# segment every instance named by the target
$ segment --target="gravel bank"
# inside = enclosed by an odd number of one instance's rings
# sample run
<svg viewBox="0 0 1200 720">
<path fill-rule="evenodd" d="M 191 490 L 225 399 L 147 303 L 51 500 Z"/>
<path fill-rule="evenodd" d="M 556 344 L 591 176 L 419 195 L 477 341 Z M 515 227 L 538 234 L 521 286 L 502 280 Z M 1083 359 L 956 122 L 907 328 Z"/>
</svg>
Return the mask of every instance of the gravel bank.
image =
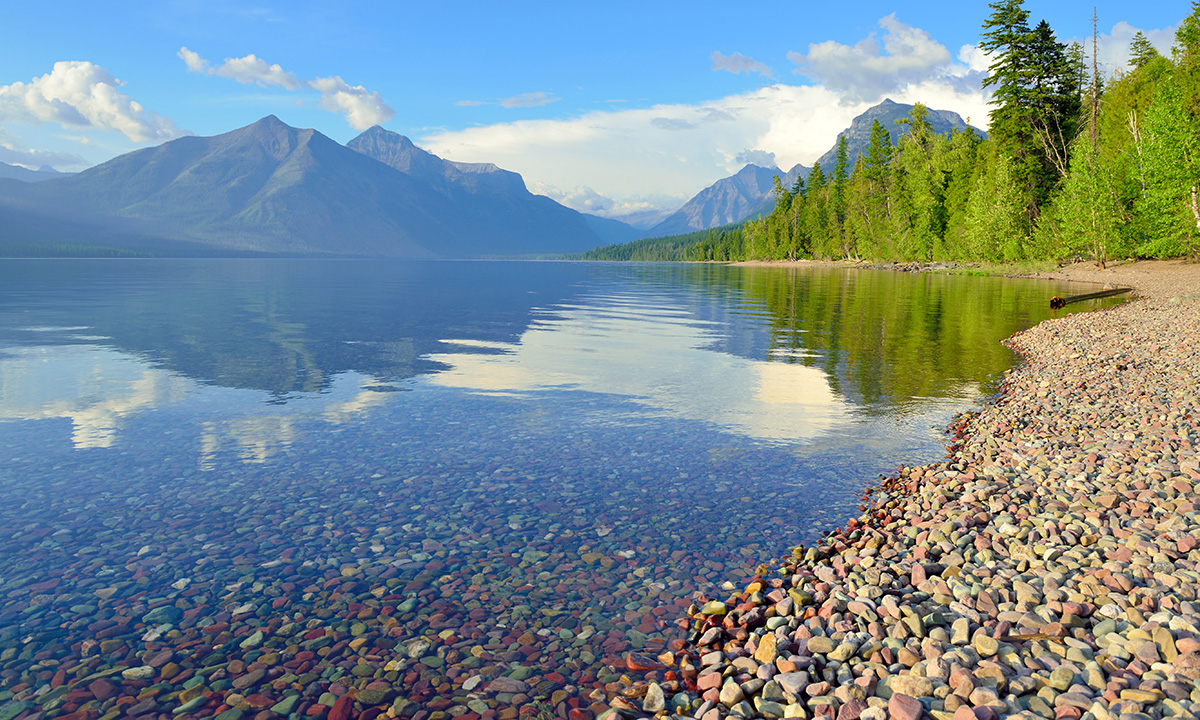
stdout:
<svg viewBox="0 0 1200 720">
<path fill-rule="evenodd" d="M 1103 271 L 1077 267 L 1054 273 L 1057 277 L 1136 286 L 1139 299 L 1114 309 L 1050 320 L 1009 339 L 1027 361 L 1007 376 L 996 401 L 954 422 L 952 453 L 944 463 L 906 469 L 872 489 L 861 516 L 751 581 L 738 595 L 699 599 L 689 611 L 690 645 L 657 658 L 666 667 L 648 668 L 646 658 L 629 658 L 630 672 L 652 670 L 651 683 L 636 682 L 611 704 L 628 715 L 668 714 L 712 720 L 726 717 L 973 720 L 999 717 L 1128 719 L 1200 716 L 1200 502 L 1195 491 L 1200 480 L 1200 265 L 1146 263 Z"/>
</svg>

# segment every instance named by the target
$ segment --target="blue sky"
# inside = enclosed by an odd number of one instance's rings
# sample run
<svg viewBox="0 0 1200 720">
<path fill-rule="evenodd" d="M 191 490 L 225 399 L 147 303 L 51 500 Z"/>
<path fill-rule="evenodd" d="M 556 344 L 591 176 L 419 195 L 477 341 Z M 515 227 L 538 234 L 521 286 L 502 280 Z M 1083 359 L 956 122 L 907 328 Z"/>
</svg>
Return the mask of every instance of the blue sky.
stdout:
<svg viewBox="0 0 1200 720">
<path fill-rule="evenodd" d="M 75 170 L 185 134 L 218 135 L 271 114 L 296 127 L 311 127 L 343 143 L 374 123 L 412 137 L 418 144 L 450 160 L 494 163 L 523 174 L 529 187 L 580 209 L 617 217 L 646 218 L 675 208 L 699 189 L 753 161 L 787 168 L 819 157 L 853 116 L 885 97 L 956 111 L 986 126 L 987 98 L 977 84 L 987 60 L 974 48 L 989 10 L 985 2 L 807 2 L 799 3 L 655 2 L 256 3 L 193 0 L 105 3 L 65 1 L 48 6 L 11 2 L 0 25 L 0 162 Z M 1138 28 L 1165 51 L 1191 3 L 1181 0 L 1134 4 L 1099 1 L 1100 58 L 1109 72 L 1124 64 L 1129 40 Z M 1092 5 L 1026 0 L 1033 23 L 1045 17 L 1063 41 L 1090 37 Z"/>
</svg>

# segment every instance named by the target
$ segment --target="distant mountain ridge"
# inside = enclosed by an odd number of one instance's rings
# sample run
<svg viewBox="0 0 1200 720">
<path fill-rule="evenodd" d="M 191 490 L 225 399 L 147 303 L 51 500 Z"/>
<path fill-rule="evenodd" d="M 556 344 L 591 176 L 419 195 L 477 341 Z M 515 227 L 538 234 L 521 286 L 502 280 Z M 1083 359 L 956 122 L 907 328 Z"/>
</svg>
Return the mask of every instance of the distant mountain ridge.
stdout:
<svg viewBox="0 0 1200 720">
<path fill-rule="evenodd" d="M 799 177 L 807 178 L 813 168 L 798 164 L 784 174 L 777 168 L 748 165 L 734 175 L 717 181 L 695 195 L 680 210 L 640 235 L 644 237 L 661 237 L 710 229 L 769 214 L 774 209 L 773 177 L 779 174 L 783 187 L 791 189 Z M 894 146 L 908 128 L 895 122 L 909 116 L 914 106 L 886 99 L 853 119 L 850 127 L 839 133 L 838 138 L 846 136 L 849 166 L 848 171 L 852 171 L 856 159 L 867 147 L 873 121 L 878 120 L 888 131 Z M 965 130 L 968 126 L 956 112 L 930 109 L 927 117 L 934 132 L 942 134 Z M 825 174 L 831 173 L 836 163 L 836 138 L 833 146 L 817 160 Z M 983 131 L 976 129 L 983 136 Z"/>
<path fill-rule="evenodd" d="M 695 195 L 678 211 L 642 234 L 649 237 L 676 235 L 712 228 L 742 220 L 763 203 L 764 198 L 771 194 L 774 176 L 784 174 L 777 168 L 748 164 L 735 175 L 719 180 Z"/>
<path fill-rule="evenodd" d="M 249 126 L 213 137 L 186 137 L 124 155 L 75 175 L 34 184 L 0 180 L 0 228 L 0 252 L 4 243 L 60 243 L 87 233 L 108 242 L 171 253 L 364 256 L 417 258 L 552 255 L 589 249 L 605 242 L 586 217 L 545 197 L 529 194 L 520 176 L 486 164 L 452 164 L 415 147 L 407 138 L 375 127 L 352 141 L 354 148 L 343 146 L 314 130 L 293 128 L 271 115 Z"/>
<path fill-rule="evenodd" d="M 0 178 L 14 179 L 29 182 L 36 182 L 63 177 L 70 174 L 60 172 L 49 166 L 43 166 L 36 170 L 32 170 L 16 165 L 0 162 Z"/>
</svg>

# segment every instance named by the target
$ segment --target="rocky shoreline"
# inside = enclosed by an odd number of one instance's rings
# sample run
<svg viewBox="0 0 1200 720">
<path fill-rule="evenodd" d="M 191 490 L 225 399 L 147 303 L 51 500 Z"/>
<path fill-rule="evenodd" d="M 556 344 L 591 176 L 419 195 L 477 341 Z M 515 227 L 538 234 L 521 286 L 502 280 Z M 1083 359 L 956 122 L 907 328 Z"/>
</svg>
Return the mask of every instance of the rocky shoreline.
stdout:
<svg viewBox="0 0 1200 720">
<path fill-rule="evenodd" d="M 1026 363 L 1008 374 L 996 401 L 955 421 L 951 454 L 946 462 L 903 470 L 871 490 L 862 514 L 812 547 L 803 547 L 726 598 L 700 598 L 689 610 L 690 645 L 658 656 L 659 667 L 646 667 L 647 658 L 628 658 L 629 670 L 653 673 L 610 701 L 614 711 L 631 716 L 665 715 L 713 720 L 727 717 L 966 720 L 1011 717 L 1082 719 L 1196 717 L 1200 706 L 1200 503 L 1198 499 L 1200 430 L 1200 266 L 1148 262 L 1104 272 L 1072 267 L 1053 276 L 1136 286 L 1137 300 L 1112 309 L 1050 320 L 1009 339 Z"/>
</svg>

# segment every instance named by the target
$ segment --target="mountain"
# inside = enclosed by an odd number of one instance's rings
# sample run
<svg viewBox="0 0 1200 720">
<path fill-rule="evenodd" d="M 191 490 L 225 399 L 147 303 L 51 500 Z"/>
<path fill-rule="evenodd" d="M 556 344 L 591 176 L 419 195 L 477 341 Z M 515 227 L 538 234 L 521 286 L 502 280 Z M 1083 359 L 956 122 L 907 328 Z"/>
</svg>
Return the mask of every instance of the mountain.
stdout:
<svg viewBox="0 0 1200 720">
<path fill-rule="evenodd" d="M 583 244 L 598 244 L 620 241 L 609 238 L 626 238 L 636 234 L 635 230 L 616 221 L 586 215 L 564 206 L 547 197 L 529 192 L 520 174 L 498 168 L 492 163 L 462 163 L 445 160 L 418 147 L 403 135 L 374 126 L 348 142 L 347 147 L 401 172 L 442 194 L 465 214 L 465 219 L 481 223 L 495 241 L 514 245 L 533 243 L 537 237 L 557 238 L 554 245 L 546 245 L 540 252 L 561 253 L 561 241 L 583 237 Z"/>
<path fill-rule="evenodd" d="M 748 165 L 736 175 L 719 180 L 693 197 L 680 210 L 642 234 L 643 237 L 661 237 L 708 229 L 769 214 L 774 207 L 772 176 L 780 175 L 782 185 L 790 190 L 799 176 L 806 179 L 812 168 L 797 164 L 785 174 L 777 169 Z M 889 132 L 893 145 L 897 144 L 907 127 L 895 124 L 897 120 L 907 118 L 914 106 L 886 99 L 853 119 L 850 127 L 839 133 L 838 137 L 846 136 L 850 170 L 859 154 L 866 150 L 873 120 L 878 120 Z M 959 115 L 951 111 L 930 109 L 927 117 L 935 133 L 947 134 L 953 130 L 962 131 L 968 127 Z M 836 162 L 836 139 L 833 146 L 817 160 L 826 174 L 831 173 Z M 976 128 L 981 135 L 986 134 Z"/>
<path fill-rule="evenodd" d="M 839 133 L 838 138 L 845 136 L 847 140 L 848 160 L 848 172 L 852 170 L 857 157 L 866 150 L 873 121 L 877 120 L 889 133 L 893 145 L 896 145 L 908 129 L 906 125 L 898 125 L 897 121 L 907 118 L 914 106 L 895 102 L 890 99 L 884 99 L 881 103 L 868 109 L 852 120 L 850 127 Z M 952 111 L 929 109 L 928 120 L 934 132 L 940 134 L 947 134 L 953 131 L 964 131 L 968 126 L 961 116 Z M 836 163 L 836 153 L 837 143 L 836 138 L 833 146 L 817 160 L 827 175 L 832 171 Z M 986 135 L 982 130 L 975 130 L 982 135 Z"/>
<path fill-rule="evenodd" d="M 657 237 L 682 234 L 724 225 L 742 220 L 755 208 L 762 204 L 763 198 L 771 194 L 774 176 L 783 174 L 778 168 L 770 168 L 749 164 L 735 175 L 717 181 L 694 196 L 679 210 L 642 234 L 647 237 Z"/>
<path fill-rule="evenodd" d="M 29 182 L 35 182 L 67 176 L 67 173 L 62 173 L 49 166 L 44 166 L 36 170 L 32 170 L 19 166 L 0 162 L 0 178 L 14 179 Z"/>
<path fill-rule="evenodd" d="M 342 145 L 313 130 L 292 128 L 271 115 L 249 126 L 214 137 L 186 137 L 127 154 L 75 175 L 34 184 L 0 180 L 0 244 L 75 243 L 83 238 L 154 253 L 308 255 L 403 257 L 467 257 L 554 254 L 590 249 L 604 242 L 580 214 L 528 192 L 519 176 L 488 165 L 457 165 L 376 133 L 358 145 L 375 137 L 375 149 L 395 146 L 386 163 Z"/>
<path fill-rule="evenodd" d="M 628 223 L 587 213 L 582 214 L 588 225 L 600 238 L 604 245 L 623 243 L 634 240 L 642 235 L 642 231 Z"/>
</svg>

